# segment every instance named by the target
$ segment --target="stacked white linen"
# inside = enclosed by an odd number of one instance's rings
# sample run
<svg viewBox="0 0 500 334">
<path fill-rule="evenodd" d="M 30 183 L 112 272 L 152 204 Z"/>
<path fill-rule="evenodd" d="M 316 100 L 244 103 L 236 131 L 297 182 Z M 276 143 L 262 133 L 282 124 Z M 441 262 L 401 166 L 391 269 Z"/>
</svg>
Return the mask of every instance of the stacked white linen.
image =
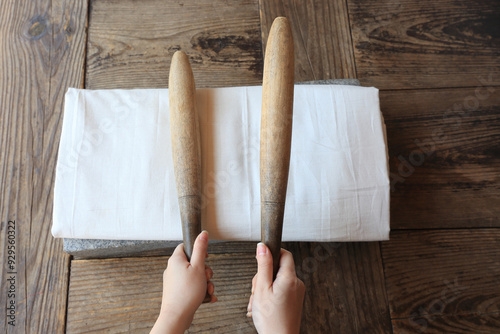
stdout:
<svg viewBox="0 0 500 334">
<path fill-rule="evenodd" d="M 89 90 L 69 89 L 66 95 L 63 123 L 56 174 L 52 233 L 56 237 L 88 239 L 152 240 L 181 240 L 182 236 L 171 154 L 168 100 L 168 89 L 128 90 Z M 291 159 L 283 232 L 283 241 L 358 241 L 387 240 L 389 236 L 389 180 L 385 128 L 379 106 L 378 90 L 374 88 L 333 85 L 295 85 Z M 198 89 L 197 98 L 201 135 L 203 195 L 202 226 L 210 232 L 211 240 L 260 240 L 259 144 L 262 86 L 228 88 Z"/>
</svg>

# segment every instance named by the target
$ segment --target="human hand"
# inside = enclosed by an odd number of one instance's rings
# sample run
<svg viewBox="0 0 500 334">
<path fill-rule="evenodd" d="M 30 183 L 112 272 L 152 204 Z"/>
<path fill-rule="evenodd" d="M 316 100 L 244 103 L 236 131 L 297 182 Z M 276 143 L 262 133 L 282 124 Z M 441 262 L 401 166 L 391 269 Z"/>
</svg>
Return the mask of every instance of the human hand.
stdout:
<svg viewBox="0 0 500 334">
<path fill-rule="evenodd" d="M 160 314 L 151 332 L 152 333 L 182 333 L 189 328 L 194 316 L 194 314 L 203 301 L 207 291 L 210 294 L 212 303 L 217 301 L 214 291 L 214 285 L 210 280 L 213 275 L 211 268 L 205 265 L 205 258 L 209 255 L 207 254 L 208 242 L 208 232 L 204 231 L 195 240 L 192 257 L 190 262 L 188 262 L 183 249 L 183 244 L 178 245 L 169 259 L 167 267 L 163 275 L 163 294 Z"/>
<path fill-rule="evenodd" d="M 252 317 L 255 326 L 258 332 L 262 334 L 273 333 L 271 334 L 284 333 L 299 333 L 300 327 L 302 309 L 305 291 L 305 285 L 296 275 L 294 262 L 292 254 L 288 251 L 281 249 L 279 269 L 277 273 L 276 278 L 273 283 L 273 264 L 271 252 L 268 247 L 261 243 L 257 244 L 257 251 L 258 271 L 252 281 L 252 294 L 247 308 L 248 312 L 247 316 Z"/>
</svg>

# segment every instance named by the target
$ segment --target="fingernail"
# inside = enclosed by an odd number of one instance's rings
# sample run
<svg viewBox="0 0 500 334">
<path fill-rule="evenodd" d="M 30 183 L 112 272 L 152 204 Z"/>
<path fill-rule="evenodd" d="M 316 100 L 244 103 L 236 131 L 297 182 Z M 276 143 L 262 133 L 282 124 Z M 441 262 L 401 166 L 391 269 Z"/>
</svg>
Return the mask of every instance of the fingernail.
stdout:
<svg viewBox="0 0 500 334">
<path fill-rule="evenodd" d="M 208 240 L 208 231 L 204 230 L 203 230 L 200 235 L 200 239 L 206 241 Z"/>
<path fill-rule="evenodd" d="M 267 247 L 262 243 L 258 243 L 257 246 L 257 255 L 265 255 L 267 252 Z"/>
</svg>

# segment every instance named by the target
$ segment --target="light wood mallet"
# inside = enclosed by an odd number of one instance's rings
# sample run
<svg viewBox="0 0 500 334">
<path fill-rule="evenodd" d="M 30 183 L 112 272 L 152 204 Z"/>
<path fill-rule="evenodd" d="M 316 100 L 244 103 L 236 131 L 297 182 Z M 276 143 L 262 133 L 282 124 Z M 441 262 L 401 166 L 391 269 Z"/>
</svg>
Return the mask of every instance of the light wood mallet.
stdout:
<svg viewBox="0 0 500 334">
<path fill-rule="evenodd" d="M 275 278 L 279 265 L 284 212 L 289 169 L 292 128 L 294 81 L 294 49 L 291 29 L 288 20 L 283 17 L 277 17 L 272 24 L 267 43 L 264 62 L 260 146 L 260 180 L 261 202 L 261 234 L 262 242 L 268 246 L 273 256 L 273 278 Z"/>
<path fill-rule="evenodd" d="M 172 59 L 169 77 L 169 105 L 172 155 L 181 220 L 184 248 L 187 259 L 191 260 L 195 239 L 201 232 L 201 158 L 198 116 L 196 110 L 196 92 L 193 74 L 188 58 L 184 52 L 177 50 Z M 203 302 L 209 302 L 211 296 L 207 294 Z"/>
</svg>

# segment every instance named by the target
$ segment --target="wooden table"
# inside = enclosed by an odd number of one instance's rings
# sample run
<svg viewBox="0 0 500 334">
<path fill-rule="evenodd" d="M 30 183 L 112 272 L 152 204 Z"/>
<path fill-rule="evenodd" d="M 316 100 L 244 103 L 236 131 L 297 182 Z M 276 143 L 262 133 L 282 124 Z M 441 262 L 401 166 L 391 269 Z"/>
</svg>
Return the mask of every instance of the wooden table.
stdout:
<svg viewBox="0 0 500 334">
<path fill-rule="evenodd" d="M 494 0 L 444 1 L 313 0 L 304 2 L 285 0 L 226 0 L 164 1 L 157 0 L 27 1 L 6 0 L 0 4 L 0 97 L 1 225 L 0 252 L 2 261 L 0 303 L 6 306 L 14 299 L 16 327 L 2 314 L 0 329 L 10 333 L 148 332 L 158 314 L 161 295 L 161 275 L 168 257 L 163 256 L 94 260 L 75 260 L 63 253 L 61 241 L 53 239 L 50 233 L 55 166 L 62 118 L 63 97 L 67 87 L 104 88 L 166 88 L 171 55 L 180 48 L 189 54 L 198 87 L 217 87 L 261 84 L 264 45 L 274 16 L 286 15 L 292 22 L 296 48 L 296 81 L 357 77 L 363 85 L 380 87 L 380 102 L 387 126 L 391 175 L 391 241 L 364 243 L 286 243 L 294 255 L 299 275 L 305 282 L 307 289 L 301 332 L 306 333 L 385 333 L 498 332 L 500 325 L 500 47 L 497 25 L 500 20 L 500 8 Z M 189 332 L 255 333 L 252 322 L 245 317 L 251 279 L 256 269 L 253 244 L 243 243 L 212 251 L 209 261 L 215 272 L 214 281 L 220 302 L 200 307 Z M 8 257 L 9 233 L 15 236 L 15 264 L 9 269 Z"/>
</svg>

